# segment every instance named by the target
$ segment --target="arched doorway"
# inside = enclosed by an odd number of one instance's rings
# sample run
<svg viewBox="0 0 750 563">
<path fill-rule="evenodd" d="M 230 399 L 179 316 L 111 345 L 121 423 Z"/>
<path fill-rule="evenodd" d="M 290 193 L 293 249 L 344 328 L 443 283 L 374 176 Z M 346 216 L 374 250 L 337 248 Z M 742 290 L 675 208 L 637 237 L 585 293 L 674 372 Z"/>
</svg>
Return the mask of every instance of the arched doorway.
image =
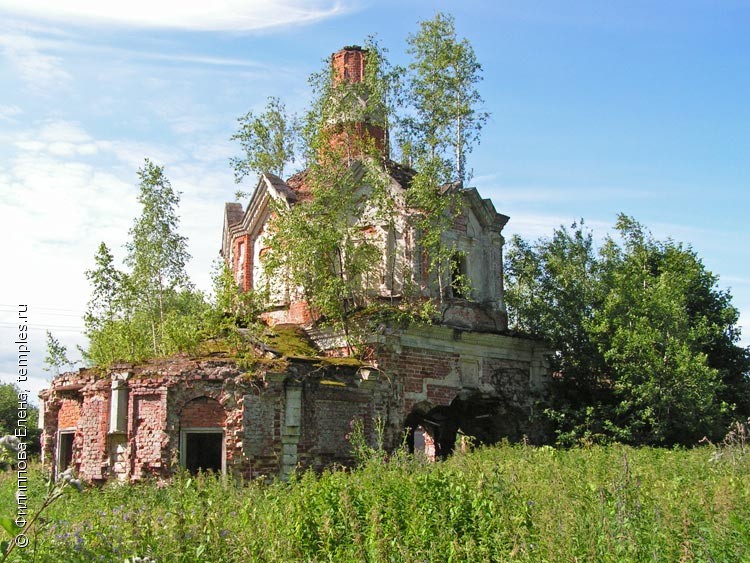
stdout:
<svg viewBox="0 0 750 563">
<path fill-rule="evenodd" d="M 497 442 L 503 434 L 497 431 L 503 426 L 498 419 L 498 397 L 487 397 L 477 394 L 460 394 L 448 405 L 433 406 L 426 402 L 416 405 L 406 419 L 404 425 L 407 431 L 407 445 L 411 453 L 423 451 L 429 459 L 445 459 L 455 450 L 458 441 L 462 450 L 470 444 L 489 444 Z"/>
<path fill-rule="evenodd" d="M 431 407 L 427 405 L 417 405 L 406 419 L 405 426 L 407 433 L 407 445 L 410 452 L 415 453 L 422 452 L 429 460 L 444 459 L 454 450 L 457 428 L 450 416 L 450 408 L 443 406 Z"/>
</svg>

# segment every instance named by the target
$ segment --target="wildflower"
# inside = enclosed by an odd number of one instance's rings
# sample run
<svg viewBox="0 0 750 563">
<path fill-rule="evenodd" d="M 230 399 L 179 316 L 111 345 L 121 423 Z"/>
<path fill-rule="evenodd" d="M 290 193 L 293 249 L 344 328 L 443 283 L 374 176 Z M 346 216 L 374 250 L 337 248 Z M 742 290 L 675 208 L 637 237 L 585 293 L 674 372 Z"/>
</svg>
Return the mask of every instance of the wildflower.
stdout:
<svg viewBox="0 0 750 563">
<path fill-rule="evenodd" d="M 57 480 L 58 483 L 62 483 L 63 485 L 68 484 L 75 488 L 78 492 L 82 492 L 83 488 L 83 485 L 80 479 L 74 478 L 73 470 L 70 467 L 58 475 Z"/>
</svg>

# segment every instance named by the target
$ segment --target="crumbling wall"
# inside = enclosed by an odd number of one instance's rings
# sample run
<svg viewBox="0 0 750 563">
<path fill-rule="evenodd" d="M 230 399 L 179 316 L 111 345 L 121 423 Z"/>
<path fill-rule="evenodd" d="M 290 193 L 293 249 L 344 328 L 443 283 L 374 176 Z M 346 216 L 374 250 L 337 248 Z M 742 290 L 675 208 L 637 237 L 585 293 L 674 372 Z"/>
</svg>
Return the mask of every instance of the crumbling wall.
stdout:
<svg viewBox="0 0 750 563">
<path fill-rule="evenodd" d="M 444 456 L 453 449 L 457 436 L 465 434 L 482 443 L 493 443 L 503 438 L 518 440 L 525 435 L 541 441 L 545 430 L 537 423 L 538 405 L 546 399 L 549 377 L 546 358 L 547 351 L 539 342 L 499 334 L 464 331 L 441 326 L 427 326 L 387 331 L 377 339 L 376 349 L 377 367 L 393 380 L 396 396 L 390 419 L 392 423 L 388 433 L 391 446 L 396 447 L 406 432 L 412 440 L 414 431 L 422 427 L 435 442 L 438 453 Z"/>
<path fill-rule="evenodd" d="M 59 408 L 57 415 L 57 429 L 62 429 L 77 428 L 81 414 L 81 408 L 82 398 L 79 396 L 71 396 L 70 395 L 61 397 Z"/>
<path fill-rule="evenodd" d="M 82 414 L 78 422 L 76 437 L 81 455 L 77 456 L 78 464 L 78 471 L 87 475 L 93 480 L 102 480 L 108 477 L 109 464 L 107 443 L 109 420 L 109 407 L 110 393 L 106 386 L 98 386 L 92 389 L 88 389 L 83 393 Z M 74 441 L 74 450 L 76 445 Z"/>
<path fill-rule="evenodd" d="M 188 429 L 195 445 L 201 430 L 222 430 L 222 470 L 250 479 L 265 475 L 287 475 L 300 468 L 321 468 L 353 462 L 350 438 L 353 421 L 362 421 L 366 442 L 375 447 L 382 427 L 383 446 L 393 450 L 418 431 L 426 448 L 443 458 L 462 442 L 462 434 L 482 443 L 491 443 L 504 437 L 540 439 L 543 431 L 535 426 L 534 417 L 544 399 L 549 379 L 544 350 L 537 342 L 503 335 L 454 330 L 439 325 L 406 329 L 386 329 L 372 341 L 368 365 L 345 358 L 288 358 L 259 363 L 249 374 L 232 359 L 195 360 L 179 357 L 140 366 L 116 366 L 109 375 L 85 371 L 56 378 L 44 394 L 43 446 L 46 464 L 55 465 L 59 430 L 74 429 L 72 464 L 85 480 L 101 480 L 113 477 L 130 480 L 169 475 L 180 466 L 181 429 Z M 108 420 L 124 409 L 128 412 L 125 422 Z"/>
<path fill-rule="evenodd" d="M 130 422 L 129 444 L 131 461 L 130 472 L 132 479 L 138 479 L 151 475 L 157 475 L 167 472 L 169 465 L 169 456 L 166 450 L 169 443 L 169 437 L 165 431 L 166 420 L 167 416 L 166 392 L 155 392 L 149 389 L 134 389 L 132 395 L 132 408 Z"/>
</svg>

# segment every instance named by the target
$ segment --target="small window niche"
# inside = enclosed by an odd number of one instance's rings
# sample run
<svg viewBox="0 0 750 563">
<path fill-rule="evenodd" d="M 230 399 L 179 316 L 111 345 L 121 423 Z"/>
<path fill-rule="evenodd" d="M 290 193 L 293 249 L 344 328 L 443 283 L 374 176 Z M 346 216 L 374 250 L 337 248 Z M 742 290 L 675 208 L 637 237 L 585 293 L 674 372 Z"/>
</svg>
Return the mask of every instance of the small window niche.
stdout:
<svg viewBox="0 0 750 563">
<path fill-rule="evenodd" d="M 468 273 L 467 259 L 465 253 L 461 252 L 455 252 L 451 258 L 450 264 L 451 274 L 451 287 L 452 297 L 458 299 L 468 299 L 470 292 Z"/>
</svg>

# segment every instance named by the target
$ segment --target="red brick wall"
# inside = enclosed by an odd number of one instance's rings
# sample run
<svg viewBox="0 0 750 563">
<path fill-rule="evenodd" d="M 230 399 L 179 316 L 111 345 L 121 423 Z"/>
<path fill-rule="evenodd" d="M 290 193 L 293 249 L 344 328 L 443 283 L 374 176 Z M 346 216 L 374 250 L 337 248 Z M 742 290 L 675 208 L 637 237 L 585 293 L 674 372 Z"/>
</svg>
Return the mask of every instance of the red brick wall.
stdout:
<svg viewBox="0 0 750 563">
<path fill-rule="evenodd" d="M 380 357 L 380 368 L 397 375 L 403 384 L 403 391 L 410 393 L 419 393 L 426 390 L 426 399 L 435 406 L 440 405 L 448 405 L 455 397 L 458 392 L 458 388 L 447 387 L 439 387 L 432 384 L 424 385 L 425 378 L 436 379 L 446 378 L 455 366 L 459 355 L 443 352 L 407 347 L 403 347 L 400 354 L 387 355 L 383 353 Z"/>
<path fill-rule="evenodd" d="M 82 411 L 78 426 L 80 441 L 79 471 L 87 475 L 89 479 L 101 480 L 107 477 L 108 460 L 107 451 L 107 438 L 109 414 L 109 398 L 105 391 L 98 394 L 85 396 Z"/>
<path fill-rule="evenodd" d="M 296 324 L 308 324 L 312 322 L 313 318 L 312 313 L 306 301 L 296 301 L 289 304 L 289 322 Z"/>
<path fill-rule="evenodd" d="M 386 141 L 384 128 L 370 123 L 354 123 L 352 128 L 348 131 L 336 132 L 331 139 L 331 147 L 346 153 L 349 149 L 351 158 L 361 156 L 362 148 L 359 140 L 369 140 L 373 141 L 377 150 L 382 153 L 385 149 Z M 358 49 L 344 49 L 332 55 L 333 83 L 337 85 L 343 82 L 354 83 L 359 83 L 363 81 L 367 58 L 367 51 Z"/>
<path fill-rule="evenodd" d="M 342 131 L 338 131 L 333 134 L 330 139 L 330 144 L 331 148 L 336 150 L 338 154 L 346 156 L 348 151 L 350 157 L 354 158 L 362 155 L 363 148 L 367 148 L 370 142 L 374 143 L 374 147 L 376 151 L 383 153 L 385 148 L 385 132 L 383 128 L 377 125 L 361 123 L 354 123 Z"/>
<path fill-rule="evenodd" d="M 63 429 L 77 427 L 79 422 L 81 410 L 81 404 L 78 400 L 66 398 L 61 401 L 62 404 L 58 413 L 58 418 L 57 429 Z"/>
<path fill-rule="evenodd" d="M 132 478 L 138 479 L 150 473 L 161 473 L 168 469 L 169 452 L 167 448 L 169 442 L 168 437 L 164 430 L 166 425 L 166 397 L 160 393 L 150 394 L 133 394 L 133 418 L 135 422 L 133 448 L 131 448 Z"/>
<path fill-rule="evenodd" d="M 219 427 L 223 427 L 226 420 L 226 412 L 219 402 L 214 399 L 207 397 L 199 397 L 187 403 L 183 408 L 181 414 L 180 421 L 182 428 Z"/>
<path fill-rule="evenodd" d="M 286 324 L 309 325 L 317 318 L 311 310 L 306 301 L 292 301 L 289 305 L 288 309 L 284 310 L 261 313 L 261 319 L 270 326 L 278 324 Z"/>
</svg>

